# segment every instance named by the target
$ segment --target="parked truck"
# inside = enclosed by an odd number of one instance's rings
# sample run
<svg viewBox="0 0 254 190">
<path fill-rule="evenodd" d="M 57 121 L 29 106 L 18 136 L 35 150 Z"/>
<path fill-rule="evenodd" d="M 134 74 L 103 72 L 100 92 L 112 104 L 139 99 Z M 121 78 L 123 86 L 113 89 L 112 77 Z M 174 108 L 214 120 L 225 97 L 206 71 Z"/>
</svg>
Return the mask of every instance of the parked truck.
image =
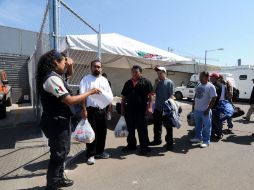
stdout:
<svg viewBox="0 0 254 190">
<path fill-rule="evenodd" d="M 10 85 L 8 85 L 8 81 L 6 72 L 4 70 L 0 70 L 0 118 L 5 118 L 6 116 L 6 107 L 7 107 L 12 105 L 11 96 L 11 90 L 12 90 Z"/>
<path fill-rule="evenodd" d="M 252 79 L 254 79 L 254 65 L 243 65 L 241 66 L 236 66 L 226 67 L 222 67 L 220 72 L 224 72 L 231 73 L 234 80 L 236 86 L 239 91 L 239 99 L 244 99 L 246 100 L 250 98 L 252 90 L 253 84 Z"/>
</svg>

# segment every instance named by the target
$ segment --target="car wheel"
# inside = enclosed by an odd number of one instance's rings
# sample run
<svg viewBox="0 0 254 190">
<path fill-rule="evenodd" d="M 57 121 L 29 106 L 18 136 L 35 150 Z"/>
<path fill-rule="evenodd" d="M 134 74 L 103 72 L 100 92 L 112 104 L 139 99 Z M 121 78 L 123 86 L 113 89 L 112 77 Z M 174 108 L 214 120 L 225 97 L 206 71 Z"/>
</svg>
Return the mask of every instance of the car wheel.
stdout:
<svg viewBox="0 0 254 190">
<path fill-rule="evenodd" d="M 182 100 L 183 98 L 183 96 L 181 92 L 176 92 L 175 94 L 175 98 L 178 100 Z"/>
</svg>

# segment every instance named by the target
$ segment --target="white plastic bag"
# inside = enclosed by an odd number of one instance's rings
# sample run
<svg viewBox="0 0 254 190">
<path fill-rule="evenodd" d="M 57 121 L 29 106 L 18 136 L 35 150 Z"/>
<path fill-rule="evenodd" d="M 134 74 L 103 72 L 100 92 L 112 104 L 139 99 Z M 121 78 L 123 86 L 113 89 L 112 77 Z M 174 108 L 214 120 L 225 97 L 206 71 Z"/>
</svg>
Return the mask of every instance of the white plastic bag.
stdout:
<svg viewBox="0 0 254 190">
<path fill-rule="evenodd" d="M 128 135 L 128 131 L 126 123 L 124 116 L 121 116 L 116 126 L 114 131 L 115 137 L 127 137 Z"/>
<path fill-rule="evenodd" d="M 93 142 L 95 138 L 95 134 L 90 124 L 87 119 L 82 119 L 78 124 L 75 130 L 72 134 L 72 138 L 77 141 L 80 142 L 88 143 L 92 143 Z"/>
</svg>

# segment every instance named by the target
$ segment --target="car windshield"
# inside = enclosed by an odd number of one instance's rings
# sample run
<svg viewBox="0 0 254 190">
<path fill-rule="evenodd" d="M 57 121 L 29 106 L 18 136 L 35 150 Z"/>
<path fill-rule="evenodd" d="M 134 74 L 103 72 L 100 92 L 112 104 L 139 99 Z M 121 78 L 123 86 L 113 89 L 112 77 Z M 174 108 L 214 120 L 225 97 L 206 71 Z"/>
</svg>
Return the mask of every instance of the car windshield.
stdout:
<svg viewBox="0 0 254 190">
<path fill-rule="evenodd" d="M 187 84 L 187 88 L 195 88 L 197 86 L 198 82 L 191 81 Z"/>
</svg>

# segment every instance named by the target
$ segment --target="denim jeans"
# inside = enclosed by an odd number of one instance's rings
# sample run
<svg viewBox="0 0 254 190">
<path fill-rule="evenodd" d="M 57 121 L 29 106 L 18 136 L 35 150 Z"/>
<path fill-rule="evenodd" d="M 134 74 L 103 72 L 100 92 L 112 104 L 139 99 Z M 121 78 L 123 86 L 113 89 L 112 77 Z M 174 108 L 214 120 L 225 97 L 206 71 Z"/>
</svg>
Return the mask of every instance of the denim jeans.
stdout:
<svg viewBox="0 0 254 190">
<path fill-rule="evenodd" d="M 200 111 L 194 110 L 195 128 L 195 138 L 202 140 L 205 143 L 209 144 L 210 142 L 211 131 L 212 125 L 211 119 L 212 117 L 212 112 L 210 111 L 208 115 L 205 116 L 203 111 Z"/>
<path fill-rule="evenodd" d="M 232 130 L 233 126 L 233 122 L 231 117 L 227 119 L 228 128 L 231 128 Z"/>
</svg>

